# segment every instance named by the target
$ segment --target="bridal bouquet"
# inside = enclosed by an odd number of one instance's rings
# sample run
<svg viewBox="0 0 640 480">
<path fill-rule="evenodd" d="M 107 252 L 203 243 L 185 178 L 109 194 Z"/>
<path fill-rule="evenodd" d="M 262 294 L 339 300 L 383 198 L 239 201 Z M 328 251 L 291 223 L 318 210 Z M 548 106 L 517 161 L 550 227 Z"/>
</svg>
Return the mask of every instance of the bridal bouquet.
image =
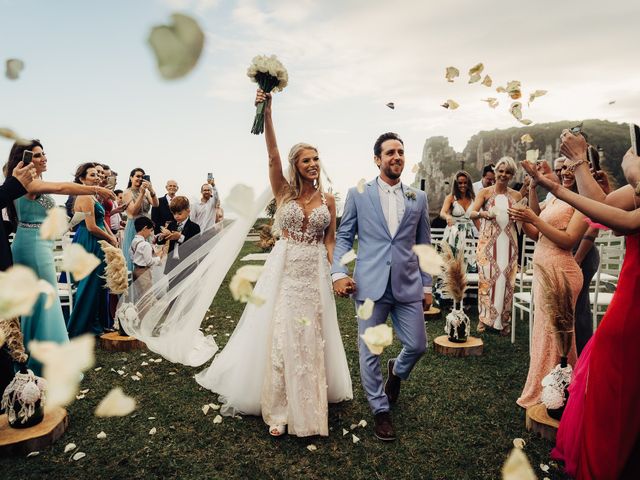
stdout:
<svg viewBox="0 0 640 480">
<path fill-rule="evenodd" d="M 275 55 L 268 56 L 264 55 L 260 55 L 253 58 L 252 62 L 247 71 L 247 75 L 251 80 L 259 85 L 260 89 L 267 93 L 281 91 L 288 85 L 288 73 L 286 69 Z M 260 134 L 264 132 L 264 101 L 256 106 L 256 114 L 251 131 L 254 134 Z"/>
</svg>

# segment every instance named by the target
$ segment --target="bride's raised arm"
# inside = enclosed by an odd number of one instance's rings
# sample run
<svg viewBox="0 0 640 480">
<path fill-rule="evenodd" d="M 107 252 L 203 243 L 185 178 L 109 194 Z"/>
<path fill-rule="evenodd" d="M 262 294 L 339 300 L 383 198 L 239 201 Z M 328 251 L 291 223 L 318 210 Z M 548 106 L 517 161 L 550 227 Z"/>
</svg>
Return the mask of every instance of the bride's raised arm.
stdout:
<svg viewBox="0 0 640 480">
<path fill-rule="evenodd" d="M 273 193 L 277 203 L 282 196 L 288 186 L 288 183 L 283 174 L 281 159 L 277 144 L 275 132 L 272 117 L 272 95 L 269 93 L 267 94 L 258 88 L 255 103 L 267 102 L 264 110 L 265 126 L 265 137 L 269 162 L 269 177 Z"/>
</svg>

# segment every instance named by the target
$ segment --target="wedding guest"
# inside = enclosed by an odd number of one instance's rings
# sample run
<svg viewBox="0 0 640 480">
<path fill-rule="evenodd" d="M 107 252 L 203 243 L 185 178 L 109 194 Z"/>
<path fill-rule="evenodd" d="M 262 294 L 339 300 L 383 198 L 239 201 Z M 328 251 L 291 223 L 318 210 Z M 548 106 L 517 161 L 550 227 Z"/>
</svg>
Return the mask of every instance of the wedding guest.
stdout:
<svg viewBox="0 0 640 480">
<path fill-rule="evenodd" d="M 167 274 L 177 266 L 181 259 L 180 246 L 193 238 L 201 232 L 199 225 L 189 219 L 190 213 L 190 207 L 189 200 L 183 196 L 175 196 L 170 204 L 170 209 L 173 215 L 173 219 L 166 228 L 161 226 L 161 232 L 158 237 L 158 243 L 162 244 L 169 241 L 167 260 L 164 273 Z M 187 251 L 194 251 L 192 247 Z M 184 254 L 181 258 L 185 258 Z"/>
<path fill-rule="evenodd" d="M 212 175 L 208 178 L 207 182 L 211 185 L 213 189 L 213 193 L 212 198 L 214 199 L 217 211 L 216 214 L 216 223 L 217 223 L 223 220 L 224 213 L 221 204 L 220 198 L 214 177 Z"/>
<path fill-rule="evenodd" d="M 41 179 L 48 166 L 48 161 L 41 142 L 35 139 L 27 143 L 14 143 L 9 155 L 8 171 L 13 171 L 21 161 L 24 150 L 33 151 L 33 162 L 36 178 L 28 187 L 29 193 L 19 198 L 9 205 L 10 218 L 17 220 L 18 227 L 12 247 L 13 259 L 16 264 L 21 264 L 33 269 L 38 277 L 48 282 L 57 292 L 57 280 L 53 254 L 53 241 L 41 239 L 39 230 L 50 209 L 56 207 L 54 200 L 48 193 L 75 195 L 94 194 L 113 195 L 111 192 L 101 187 L 64 182 L 58 183 L 43 182 Z M 46 296 L 41 293 L 30 314 L 21 318 L 21 324 L 25 346 L 28 350 L 29 343 L 34 340 L 64 343 L 68 341 L 68 337 L 62 310 L 58 296 L 56 295 L 50 308 L 45 308 Z M 36 374 L 41 374 L 41 364 L 30 357 L 28 365 Z"/>
<path fill-rule="evenodd" d="M 472 184 L 470 175 L 465 171 L 459 171 L 455 174 L 452 188 L 452 192 L 446 196 L 440 213 L 440 217 L 447 221 L 447 226 L 445 229 L 443 238 L 452 248 L 454 255 L 459 251 L 464 249 L 466 238 L 475 236 L 475 230 L 480 225 L 478 220 L 472 221 L 469 216 L 475 199 L 475 195 Z"/>
<path fill-rule="evenodd" d="M 87 333 L 98 335 L 104 332 L 106 322 L 107 306 L 106 301 L 104 273 L 104 253 L 99 243 L 100 240 L 104 240 L 117 247 L 117 240 L 106 227 L 104 221 L 104 210 L 100 197 L 93 195 L 78 195 L 74 207 L 75 211 L 84 213 L 84 218 L 78 225 L 75 242 L 94 255 L 100 260 L 100 264 L 87 276 L 79 280 L 75 297 L 74 308 L 67 322 L 67 329 L 70 338 Z M 89 186 L 97 185 L 101 181 L 95 163 L 85 163 L 78 167 L 74 182 Z"/>
<path fill-rule="evenodd" d="M 158 199 L 158 206 L 152 208 L 151 213 L 151 219 L 154 223 L 154 230 L 155 234 L 160 234 L 160 227 L 166 227 L 173 220 L 173 216 L 170 210 L 169 205 L 179 189 L 177 182 L 174 180 L 168 180 L 166 184 L 166 195 Z"/>
<path fill-rule="evenodd" d="M 152 245 L 146 239 L 153 236 L 154 226 L 152 220 L 143 216 L 135 219 L 134 224 L 136 231 L 136 235 L 131 245 L 131 255 L 134 265 L 134 269 L 132 273 L 134 290 L 134 298 L 139 299 L 151 288 L 152 282 L 151 267 L 161 265 L 164 250 L 162 248 L 157 254 L 154 250 Z M 144 312 L 139 315 L 144 315 Z"/>
<path fill-rule="evenodd" d="M 212 185 L 208 183 L 201 186 L 201 198 L 199 202 L 193 205 L 193 209 L 191 210 L 190 219 L 195 223 L 199 225 L 202 232 L 205 232 L 214 227 L 217 222 L 219 204 L 219 200 L 216 200 L 214 193 L 214 189 Z"/>
<path fill-rule="evenodd" d="M 126 191 L 123 193 L 123 201 L 127 206 L 127 221 L 123 235 L 122 248 L 129 271 L 133 271 L 133 264 L 130 257 L 130 246 L 135 234 L 134 222 L 136 218 L 143 216 L 150 217 L 150 212 L 152 207 L 158 207 L 159 203 L 158 199 L 151 183 L 143 178 L 146 172 L 141 168 L 135 168 L 131 171 Z"/>
<path fill-rule="evenodd" d="M 517 402 L 522 408 L 528 408 L 540 402 L 542 387 L 541 380 L 561 361 L 555 334 L 548 328 L 549 318 L 540 269 L 543 268 L 553 276 L 555 271 L 560 277 L 567 280 L 572 296 L 572 303 L 574 307 L 583 282 L 583 274 L 573 256 L 573 250 L 585 233 L 587 226 L 584 215 L 565 202 L 556 198 L 551 199 L 539 215 L 534 214 L 534 210 L 539 210 L 536 189 L 536 182 L 532 182 L 529 191 L 529 208 L 509 208 L 509 214 L 513 221 L 522 222 L 525 234 L 537 242 L 533 258 L 533 286 L 532 284 L 534 311 L 529 371 L 523 391 Z M 573 171 L 565 162 L 562 172 L 563 183 L 569 187 L 574 182 Z M 569 365 L 575 365 L 577 355 L 574 338 L 567 360 Z"/>
<path fill-rule="evenodd" d="M 484 332 L 487 326 L 499 331 L 504 337 L 511 333 L 511 316 L 518 257 L 517 230 L 515 223 L 510 219 L 507 210 L 522 199 L 520 193 L 508 187 L 516 171 L 515 161 L 509 157 L 503 157 L 495 165 L 496 184 L 482 189 L 477 195 L 470 213 L 471 220 L 482 219 L 477 250 L 477 261 L 479 277 L 478 291 L 479 315 L 478 332 Z"/>
<path fill-rule="evenodd" d="M 561 152 L 567 157 L 576 179 L 579 195 L 556 184 L 530 166 L 524 165 L 543 187 L 553 192 L 555 196 L 579 209 L 592 220 L 626 235 L 626 254 L 614 296 L 597 330 L 583 350 L 573 374 L 568 402 L 561 420 L 552 457 L 565 461 L 565 470 L 571 477 L 579 479 L 622 478 L 640 478 L 640 466 L 638 452 L 638 440 L 640 432 L 640 412 L 637 407 L 640 396 L 640 333 L 637 310 L 637 293 L 640 287 L 640 222 L 640 157 L 630 149 L 623 158 L 622 166 L 625 177 L 629 184 L 608 194 L 604 193 L 602 186 L 606 186 L 606 177 L 601 172 L 591 173 L 587 161 L 587 143 L 582 135 L 574 135 L 565 129 L 562 135 Z"/>
<path fill-rule="evenodd" d="M 490 164 L 483 167 L 481 180 L 473 183 L 473 190 L 476 196 L 483 188 L 487 188 L 494 185 L 496 183 L 495 166 L 494 164 Z"/>
</svg>

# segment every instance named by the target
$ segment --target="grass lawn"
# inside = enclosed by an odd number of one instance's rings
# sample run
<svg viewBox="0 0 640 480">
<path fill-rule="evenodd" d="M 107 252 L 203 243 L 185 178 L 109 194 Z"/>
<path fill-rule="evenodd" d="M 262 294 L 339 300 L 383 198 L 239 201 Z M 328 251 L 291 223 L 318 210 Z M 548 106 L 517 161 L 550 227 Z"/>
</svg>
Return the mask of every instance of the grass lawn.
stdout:
<svg viewBox="0 0 640 480">
<path fill-rule="evenodd" d="M 355 322 L 352 304 L 348 300 L 337 299 L 338 314 L 354 386 L 354 400 L 329 408 L 330 435 L 326 438 L 270 438 L 263 420 L 255 417 L 225 418 L 221 424 L 214 424 L 215 411 L 203 416 L 201 406 L 218 400 L 214 394 L 200 387 L 191 377 L 200 370 L 167 362 L 151 363 L 147 360 L 160 356 L 144 350 L 127 353 L 97 352 L 98 373 L 92 369 L 86 373 L 81 389 L 90 389 L 85 398 L 69 405 L 70 423 L 68 431 L 54 446 L 31 458 L 0 459 L 2 479 L 159 478 L 312 478 L 392 479 L 397 478 L 454 479 L 496 479 L 516 437 L 523 437 L 527 443 L 525 450 L 539 478 L 564 478 L 557 466 L 549 462 L 550 443 L 524 431 L 524 411 L 514 403 L 524 384 L 528 367 L 527 326 L 519 325 L 516 344 L 494 334 L 482 334 L 486 351 L 483 357 L 459 359 L 436 355 L 431 346 L 414 370 L 410 380 L 403 383 L 399 402 L 392 412 L 399 440 L 391 443 L 380 442 L 373 436 L 371 415 L 360 384 Z M 223 348 L 242 313 L 243 305 L 232 300 L 226 279 L 202 326 L 212 325 L 219 346 Z M 92 413 L 101 398 L 116 384 L 138 400 L 138 409 L 127 418 L 95 418 Z M 87 457 L 75 462 L 62 451 L 68 442 L 74 442 Z M 430 341 L 443 333 L 444 319 L 438 319 L 427 324 Z M 400 350 L 397 341 L 382 354 L 382 362 Z M 342 431 L 363 419 L 369 423 L 365 428 L 358 427 L 345 436 Z M 246 243 L 240 255 L 259 251 L 253 244 Z M 129 379 L 137 370 L 143 375 L 141 382 Z M 546 474 L 537 466 L 543 462 L 552 468 Z M 124 369 L 129 374 L 121 377 L 112 370 Z M 357 444 L 352 443 L 351 432 L 361 438 Z M 100 440 L 95 437 L 103 430 L 108 438 Z M 305 448 L 311 443 L 318 448 L 313 452 Z M 153 426 L 157 429 L 156 435 L 148 435 Z"/>
</svg>

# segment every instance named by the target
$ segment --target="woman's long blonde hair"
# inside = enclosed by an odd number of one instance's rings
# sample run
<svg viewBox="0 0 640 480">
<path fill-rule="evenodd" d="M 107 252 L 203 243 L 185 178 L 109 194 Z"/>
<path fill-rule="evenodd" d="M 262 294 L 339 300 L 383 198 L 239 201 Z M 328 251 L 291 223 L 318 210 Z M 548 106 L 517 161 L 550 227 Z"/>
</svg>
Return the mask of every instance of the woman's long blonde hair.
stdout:
<svg viewBox="0 0 640 480">
<path fill-rule="evenodd" d="M 277 207 L 279 207 L 285 204 L 289 201 L 299 199 L 303 183 L 303 180 L 296 165 L 299 155 L 303 150 L 308 149 L 315 151 L 318 154 L 317 148 L 307 143 L 296 143 L 290 150 L 288 157 L 289 166 L 288 183 L 289 185 L 283 195 Z M 319 175 L 315 185 L 318 191 L 322 194 L 323 190 L 321 176 Z M 322 167 L 319 163 L 319 173 L 322 174 Z"/>
</svg>

